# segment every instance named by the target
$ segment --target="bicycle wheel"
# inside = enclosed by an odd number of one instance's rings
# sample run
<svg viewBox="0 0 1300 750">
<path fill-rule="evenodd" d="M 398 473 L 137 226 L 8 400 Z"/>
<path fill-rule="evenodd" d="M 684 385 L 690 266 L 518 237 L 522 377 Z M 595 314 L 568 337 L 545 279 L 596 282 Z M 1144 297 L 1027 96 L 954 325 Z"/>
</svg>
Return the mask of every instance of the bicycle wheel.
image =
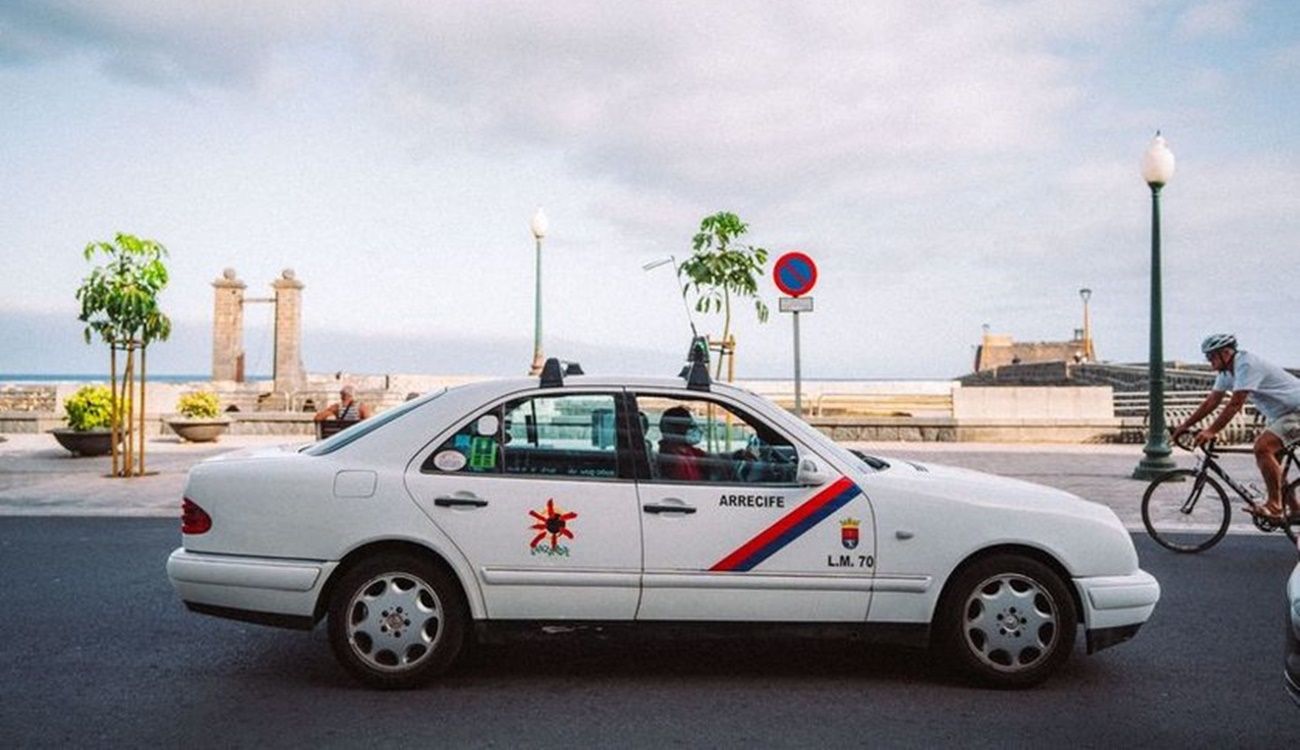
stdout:
<svg viewBox="0 0 1300 750">
<path fill-rule="evenodd" d="M 1300 516 L 1288 516 L 1282 525 L 1282 529 L 1290 540 L 1295 543 L 1300 535 Z M 1296 497 L 1300 497 L 1300 479 L 1296 479 L 1287 485 L 1286 491 L 1284 493 L 1284 498 Z"/>
<path fill-rule="evenodd" d="M 1141 506 L 1143 523 L 1150 536 L 1159 544 L 1171 550 L 1182 553 L 1196 553 L 1209 548 L 1221 540 L 1229 527 L 1231 508 L 1226 494 L 1215 480 L 1196 471 L 1182 469 L 1167 473 L 1151 483 L 1144 494 Z"/>
</svg>

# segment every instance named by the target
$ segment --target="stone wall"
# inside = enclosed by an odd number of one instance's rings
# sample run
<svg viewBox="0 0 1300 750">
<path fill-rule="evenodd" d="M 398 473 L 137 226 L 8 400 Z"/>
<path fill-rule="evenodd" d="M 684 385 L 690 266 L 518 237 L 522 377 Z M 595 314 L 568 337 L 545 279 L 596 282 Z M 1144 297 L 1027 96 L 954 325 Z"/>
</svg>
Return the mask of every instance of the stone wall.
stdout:
<svg viewBox="0 0 1300 750">
<path fill-rule="evenodd" d="M 53 385 L 0 385 L 0 412 L 54 412 L 58 404 L 57 387 Z"/>
<path fill-rule="evenodd" d="M 811 424 L 838 441 L 1088 441 L 1118 427 L 1112 408 L 1111 388 L 1059 388 L 1027 387 L 997 388 L 963 387 L 953 381 L 901 381 L 885 383 L 866 381 L 815 381 L 804 386 L 805 415 Z M 355 375 L 310 376 L 305 388 L 279 397 L 294 408 L 259 412 L 273 391 L 270 383 L 149 383 L 146 424 L 152 435 L 170 433 L 165 424 L 181 394 L 204 389 L 217 391 L 225 416 L 232 420 L 229 434 L 283 435 L 309 438 L 315 434 L 312 413 L 303 409 L 309 397 L 315 407 L 336 399 L 339 386 L 347 382 L 356 386 L 359 396 L 380 411 L 403 402 L 407 395 L 487 379 L 469 376 Z M 83 384 L 0 386 L 10 404 L 25 403 L 27 411 L 0 407 L 0 432 L 37 432 L 61 425 L 61 401 Z M 794 384 L 787 381 L 750 381 L 737 383 L 786 406 Z M 1042 378 L 1060 377 L 1068 371 L 1063 363 L 1035 366 Z M 827 398 L 844 408 L 826 409 L 818 416 L 811 408 Z M 892 407 L 914 401 L 905 414 Z"/>
<path fill-rule="evenodd" d="M 1015 364 L 1029 364 L 1043 362 L 1071 362 L 1082 361 L 1086 356 L 1086 342 L 1082 339 L 1053 342 L 1014 342 L 1009 336 L 990 334 L 986 334 L 977 349 L 974 369 L 978 372 Z"/>
</svg>

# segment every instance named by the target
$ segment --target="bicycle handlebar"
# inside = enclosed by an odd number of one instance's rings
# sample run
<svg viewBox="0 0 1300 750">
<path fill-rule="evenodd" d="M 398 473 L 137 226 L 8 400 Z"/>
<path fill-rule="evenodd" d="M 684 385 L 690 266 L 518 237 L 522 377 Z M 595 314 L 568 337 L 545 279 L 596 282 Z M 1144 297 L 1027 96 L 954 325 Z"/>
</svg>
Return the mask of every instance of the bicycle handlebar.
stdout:
<svg viewBox="0 0 1300 750">
<path fill-rule="evenodd" d="M 1189 452 L 1194 452 L 1197 447 L 1194 443 L 1194 435 L 1190 432 L 1185 432 L 1170 441 L 1176 446 Z M 1213 453 L 1216 440 L 1213 439 L 1208 441 L 1200 446 L 1208 455 Z M 1175 432 L 1174 428 L 1167 428 L 1171 435 Z"/>
</svg>

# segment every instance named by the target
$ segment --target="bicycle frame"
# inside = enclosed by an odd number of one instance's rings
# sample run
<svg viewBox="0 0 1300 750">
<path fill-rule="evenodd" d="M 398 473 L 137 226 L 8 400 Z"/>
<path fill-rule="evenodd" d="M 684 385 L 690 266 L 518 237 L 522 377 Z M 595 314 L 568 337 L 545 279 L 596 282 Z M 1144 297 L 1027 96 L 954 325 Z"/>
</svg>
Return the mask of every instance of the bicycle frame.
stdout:
<svg viewBox="0 0 1300 750">
<path fill-rule="evenodd" d="M 1203 447 L 1203 455 L 1197 459 L 1197 477 L 1195 486 L 1183 508 L 1183 512 L 1190 512 L 1204 487 L 1204 477 L 1211 471 L 1234 491 L 1252 508 L 1258 505 L 1248 488 L 1230 476 L 1220 465 L 1216 458 L 1224 453 L 1253 454 L 1251 450 L 1216 449 L 1210 445 Z M 1282 465 L 1282 484 L 1285 489 L 1286 479 L 1292 467 L 1300 463 L 1295 454 L 1295 446 L 1290 446 L 1283 451 L 1286 457 Z"/>
</svg>

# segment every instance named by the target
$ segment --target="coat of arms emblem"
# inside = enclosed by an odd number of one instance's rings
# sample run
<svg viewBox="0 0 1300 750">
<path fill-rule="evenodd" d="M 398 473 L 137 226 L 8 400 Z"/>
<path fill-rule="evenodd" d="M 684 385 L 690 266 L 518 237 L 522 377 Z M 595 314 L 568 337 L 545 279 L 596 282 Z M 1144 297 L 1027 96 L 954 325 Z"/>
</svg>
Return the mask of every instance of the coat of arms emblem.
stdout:
<svg viewBox="0 0 1300 750">
<path fill-rule="evenodd" d="M 844 548 L 852 550 L 858 546 L 859 542 L 860 521 L 851 517 L 840 520 L 841 532 L 841 541 Z"/>
</svg>

